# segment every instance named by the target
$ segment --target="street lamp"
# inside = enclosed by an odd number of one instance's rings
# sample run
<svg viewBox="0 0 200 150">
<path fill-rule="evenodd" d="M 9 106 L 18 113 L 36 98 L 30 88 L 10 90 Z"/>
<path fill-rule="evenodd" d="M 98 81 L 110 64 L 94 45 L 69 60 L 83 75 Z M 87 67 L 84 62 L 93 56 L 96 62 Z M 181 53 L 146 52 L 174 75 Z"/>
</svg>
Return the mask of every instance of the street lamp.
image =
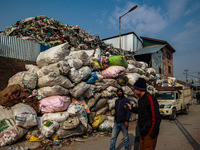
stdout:
<svg viewBox="0 0 200 150">
<path fill-rule="evenodd" d="M 121 18 L 127 14 L 128 13 L 132 11 L 138 7 L 136 4 L 134 7 L 133 7 L 127 12 L 121 16 L 119 18 L 119 31 L 120 45 L 120 56 L 121 54 Z"/>
</svg>

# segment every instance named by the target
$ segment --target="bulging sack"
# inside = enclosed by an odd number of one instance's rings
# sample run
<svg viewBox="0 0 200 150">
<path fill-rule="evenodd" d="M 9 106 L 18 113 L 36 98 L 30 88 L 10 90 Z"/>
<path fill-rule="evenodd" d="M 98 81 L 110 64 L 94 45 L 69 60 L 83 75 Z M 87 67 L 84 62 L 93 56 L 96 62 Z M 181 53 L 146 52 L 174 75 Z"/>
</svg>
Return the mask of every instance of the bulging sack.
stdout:
<svg viewBox="0 0 200 150">
<path fill-rule="evenodd" d="M 37 90 L 37 94 L 41 96 L 43 97 L 41 98 L 45 98 L 46 97 L 60 95 L 58 96 L 68 95 L 69 94 L 69 90 L 65 88 L 63 88 L 63 87 L 59 85 L 57 85 L 50 87 L 46 87 L 40 88 Z"/>
<path fill-rule="evenodd" d="M 115 78 L 120 76 L 126 73 L 126 69 L 124 67 L 120 66 L 111 66 L 105 70 L 102 71 L 102 76 L 105 78 Z"/>
<path fill-rule="evenodd" d="M 52 86 L 57 85 L 59 85 L 63 87 L 69 89 L 67 88 L 72 88 L 74 86 L 68 78 L 62 75 L 60 75 L 54 72 L 53 72 L 49 73 L 49 74 L 38 79 L 38 86 L 39 88 L 44 87 Z"/>
<path fill-rule="evenodd" d="M 58 63 L 51 64 L 47 66 L 43 66 L 42 68 L 37 71 L 38 78 L 42 78 L 40 77 L 47 75 L 51 72 L 54 72 L 58 74 L 66 76 L 70 70 L 69 64 L 65 61 L 61 60 L 63 61 L 56 62 Z"/>
<path fill-rule="evenodd" d="M 39 106 L 41 110 L 42 113 L 46 113 L 57 112 L 68 110 L 67 109 L 71 102 L 70 98 L 66 96 L 49 96 L 51 97 L 44 98 L 40 101 L 40 105 Z"/>
<path fill-rule="evenodd" d="M 14 112 L 13 113 L 16 123 L 17 126 L 22 127 L 28 129 L 32 127 L 37 125 L 37 114 L 33 108 L 28 105 L 21 103 L 15 105 L 10 109 Z"/>
<path fill-rule="evenodd" d="M 40 53 L 37 58 L 36 61 L 37 65 L 40 67 L 47 66 L 47 65 L 55 63 L 61 60 L 65 60 L 64 59 L 67 53 L 68 43 L 64 43 L 64 44 L 59 45 L 51 48 L 45 51 Z"/>
<path fill-rule="evenodd" d="M 41 134 L 46 137 L 51 137 L 59 128 L 59 124 L 57 123 L 59 122 L 46 120 L 44 121 L 43 122 L 39 130 L 40 130 Z"/>
<path fill-rule="evenodd" d="M 52 113 L 47 113 L 43 114 L 43 116 L 41 118 L 42 121 L 48 120 L 52 121 L 61 122 L 66 121 L 69 117 L 69 113 L 66 111 L 62 112 Z"/>
</svg>

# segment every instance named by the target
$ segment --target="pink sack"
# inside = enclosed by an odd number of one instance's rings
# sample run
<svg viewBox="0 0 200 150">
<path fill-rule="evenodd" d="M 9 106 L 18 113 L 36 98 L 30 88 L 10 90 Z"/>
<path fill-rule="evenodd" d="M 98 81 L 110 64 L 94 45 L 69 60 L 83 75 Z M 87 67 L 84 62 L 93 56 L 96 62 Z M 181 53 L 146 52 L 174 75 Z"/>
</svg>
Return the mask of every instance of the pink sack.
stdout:
<svg viewBox="0 0 200 150">
<path fill-rule="evenodd" d="M 111 66 L 105 70 L 102 71 L 102 76 L 105 78 L 115 78 L 124 74 L 125 72 L 126 74 L 126 69 L 122 66 Z"/>
<path fill-rule="evenodd" d="M 67 109 L 71 102 L 70 98 L 65 96 L 49 96 L 51 97 L 44 98 L 40 101 L 40 105 L 39 106 L 41 110 L 42 113 L 46 113 L 59 112 L 67 110 Z"/>
</svg>

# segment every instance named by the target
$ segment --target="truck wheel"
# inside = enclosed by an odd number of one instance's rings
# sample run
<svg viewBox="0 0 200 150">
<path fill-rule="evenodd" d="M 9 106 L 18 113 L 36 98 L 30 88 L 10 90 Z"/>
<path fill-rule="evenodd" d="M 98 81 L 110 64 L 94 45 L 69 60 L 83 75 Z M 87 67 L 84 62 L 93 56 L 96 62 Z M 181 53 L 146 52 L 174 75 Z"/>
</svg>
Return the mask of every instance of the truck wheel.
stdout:
<svg viewBox="0 0 200 150">
<path fill-rule="evenodd" d="M 184 114 L 188 115 L 189 106 L 187 104 L 187 106 L 183 111 Z"/>
<path fill-rule="evenodd" d="M 174 108 L 173 107 L 171 116 L 168 117 L 172 120 L 175 120 L 176 118 L 176 109 Z"/>
</svg>

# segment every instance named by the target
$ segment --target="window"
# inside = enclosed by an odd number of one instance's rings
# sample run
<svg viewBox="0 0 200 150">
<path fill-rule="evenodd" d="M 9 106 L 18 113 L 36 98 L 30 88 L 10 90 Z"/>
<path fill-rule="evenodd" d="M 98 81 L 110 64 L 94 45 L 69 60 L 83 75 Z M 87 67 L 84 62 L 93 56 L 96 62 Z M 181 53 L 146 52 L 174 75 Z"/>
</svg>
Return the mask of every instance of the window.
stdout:
<svg viewBox="0 0 200 150">
<path fill-rule="evenodd" d="M 171 74 L 171 66 L 168 66 L 168 73 Z"/>
</svg>

